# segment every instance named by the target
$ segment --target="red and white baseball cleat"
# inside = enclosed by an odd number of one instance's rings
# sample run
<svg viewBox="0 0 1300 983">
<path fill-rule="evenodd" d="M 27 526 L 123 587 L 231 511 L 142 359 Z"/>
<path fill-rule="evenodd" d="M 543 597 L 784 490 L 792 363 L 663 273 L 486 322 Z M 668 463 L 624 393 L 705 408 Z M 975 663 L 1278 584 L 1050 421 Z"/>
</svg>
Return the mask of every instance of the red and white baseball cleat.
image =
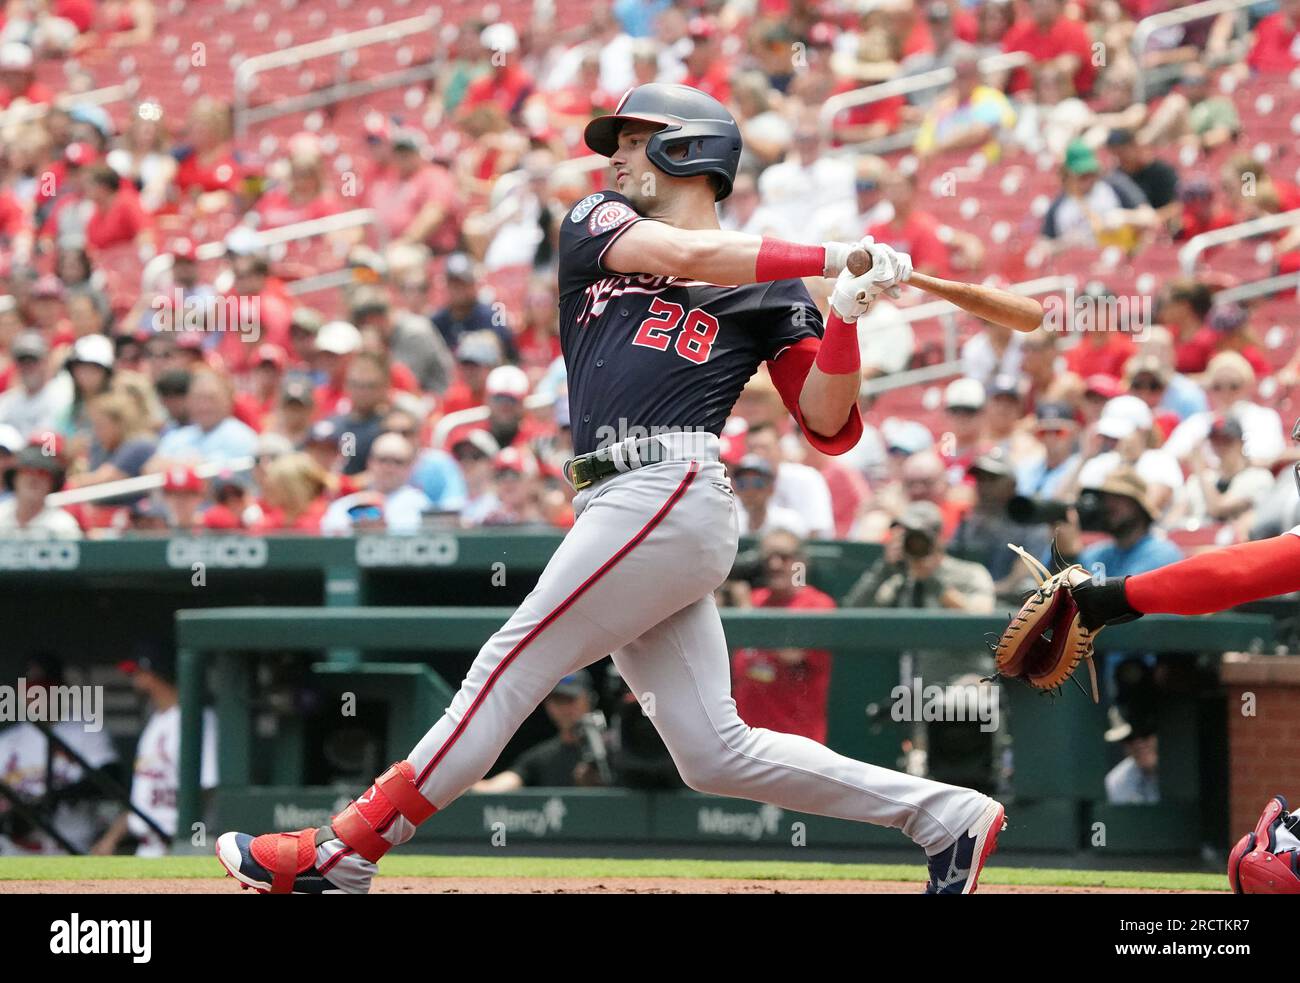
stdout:
<svg viewBox="0 0 1300 983">
<path fill-rule="evenodd" d="M 329 881 L 315 867 L 316 839 L 317 829 L 312 828 L 294 832 L 265 834 L 258 836 L 237 832 L 227 832 L 217 838 L 215 855 L 229 875 L 246 887 L 265 894 L 342 894 L 346 892 Z"/>
</svg>

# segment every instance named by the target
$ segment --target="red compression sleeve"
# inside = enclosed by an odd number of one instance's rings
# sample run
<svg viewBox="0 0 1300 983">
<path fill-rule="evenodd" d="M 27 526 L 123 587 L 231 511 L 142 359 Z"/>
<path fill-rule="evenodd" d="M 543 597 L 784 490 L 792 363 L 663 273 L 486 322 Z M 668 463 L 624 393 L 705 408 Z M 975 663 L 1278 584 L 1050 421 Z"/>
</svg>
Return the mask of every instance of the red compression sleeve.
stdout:
<svg viewBox="0 0 1300 983">
<path fill-rule="evenodd" d="M 824 247 L 799 244 L 764 236 L 756 261 L 755 272 L 755 282 L 763 282 L 823 275 L 826 261 Z"/>
<path fill-rule="evenodd" d="M 1268 539 L 1209 551 L 1153 571 L 1129 577 L 1125 582 L 1125 594 L 1130 604 L 1140 612 L 1194 615 L 1222 611 L 1239 604 L 1300 590 L 1300 537 L 1289 533 Z"/>
<path fill-rule="evenodd" d="M 848 374 L 858 372 L 861 364 L 861 359 L 856 322 L 844 322 L 833 310 L 828 313 L 815 364 L 822 372 L 828 375 Z"/>
</svg>

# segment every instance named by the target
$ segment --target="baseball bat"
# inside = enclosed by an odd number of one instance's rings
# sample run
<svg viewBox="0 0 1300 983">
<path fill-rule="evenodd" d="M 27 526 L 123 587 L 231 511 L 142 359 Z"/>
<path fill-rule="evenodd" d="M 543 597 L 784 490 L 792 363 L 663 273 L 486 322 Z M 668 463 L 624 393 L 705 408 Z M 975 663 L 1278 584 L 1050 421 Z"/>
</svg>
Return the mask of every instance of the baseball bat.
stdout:
<svg viewBox="0 0 1300 983">
<path fill-rule="evenodd" d="M 1042 305 L 1034 299 L 989 286 L 953 281 L 913 271 L 908 283 L 948 301 L 979 318 L 1022 332 L 1031 332 L 1041 325 L 1044 315 Z M 867 250 L 859 248 L 849 254 L 846 265 L 852 275 L 859 276 L 871 269 L 871 258 Z"/>
</svg>

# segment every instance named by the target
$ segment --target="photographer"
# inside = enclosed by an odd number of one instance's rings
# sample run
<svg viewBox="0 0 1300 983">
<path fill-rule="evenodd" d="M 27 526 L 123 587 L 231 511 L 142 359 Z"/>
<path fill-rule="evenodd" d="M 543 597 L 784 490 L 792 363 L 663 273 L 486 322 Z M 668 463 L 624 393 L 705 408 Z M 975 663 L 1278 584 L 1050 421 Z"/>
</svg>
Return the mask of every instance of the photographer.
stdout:
<svg viewBox="0 0 1300 983">
<path fill-rule="evenodd" d="M 1081 502 L 1095 503 L 1081 508 L 1067 508 L 1065 520 L 1053 525 L 1057 549 L 1067 563 L 1078 562 L 1099 577 L 1122 577 L 1146 572 L 1182 559 L 1181 549 L 1164 537 L 1158 525 L 1158 511 L 1152 503 L 1147 483 L 1132 469 L 1126 467 L 1113 470 L 1098 487 L 1084 490 L 1096 492 L 1096 496 L 1086 496 Z M 1107 533 L 1108 539 L 1084 548 L 1081 535 L 1085 529 Z"/>
<path fill-rule="evenodd" d="M 893 525 L 881 560 L 858 580 L 845 597 L 844 607 L 898 607 L 941 608 L 977 613 L 989 613 L 994 607 L 994 584 L 989 572 L 981 565 L 947 555 L 942 535 L 943 517 L 938 507 L 929 501 L 916 501 L 909 504 Z"/>
<path fill-rule="evenodd" d="M 937 506 L 929 502 L 913 502 L 895 523 L 882 558 L 846 595 L 844 607 L 925 608 L 990 613 L 995 600 L 993 578 L 983 566 L 946 555 L 941 531 L 943 518 Z M 942 723 L 911 719 L 902 736 L 911 772 L 947 782 L 964 781 L 977 788 L 992 789 L 995 784 L 996 739 L 992 733 L 982 731 L 977 721 L 946 720 Z M 920 650 L 901 653 L 899 671 L 902 685 L 912 691 L 917 687 L 978 685 L 978 678 L 994 671 L 992 657 L 983 646 L 966 650 Z"/>
<path fill-rule="evenodd" d="M 992 575 L 999 595 L 1014 595 L 1020 592 L 1030 578 L 1007 544 L 1017 542 L 1036 555 L 1047 550 L 1051 540 L 1044 526 L 1017 522 L 1008 515 L 1008 506 L 1016 491 L 1016 475 L 1007 457 L 995 450 L 975 458 L 968 471 L 975 478 L 976 498 L 974 506 L 957 528 L 949 545 L 953 554 L 980 564 Z"/>
<path fill-rule="evenodd" d="M 603 754 L 593 756 L 588 730 L 595 701 L 590 674 L 585 670 L 579 670 L 560 680 L 543 702 L 545 712 L 558 732 L 555 736 L 525 751 L 506 769 L 473 785 L 472 791 L 491 793 L 509 792 L 528 787 L 564 787 L 605 785 L 602 775 Z M 603 732 L 603 718 L 595 726 Z"/>
</svg>

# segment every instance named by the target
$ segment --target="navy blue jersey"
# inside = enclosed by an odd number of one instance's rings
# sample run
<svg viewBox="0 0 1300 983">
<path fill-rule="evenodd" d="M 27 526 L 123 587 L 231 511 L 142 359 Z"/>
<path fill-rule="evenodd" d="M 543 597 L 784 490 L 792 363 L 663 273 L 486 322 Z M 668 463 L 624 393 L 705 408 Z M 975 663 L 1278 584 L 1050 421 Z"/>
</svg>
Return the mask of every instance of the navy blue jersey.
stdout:
<svg viewBox="0 0 1300 983">
<path fill-rule="evenodd" d="M 629 437 L 673 430 L 719 434 L 741 391 L 760 364 L 806 338 L 820 338 L 824 329 L 821 316 L 800 279 L 736 286 L 721 286 L 677 277 L 616 273 L 605 268 L 601 260 L 614 241 L 642 218 L 618 192 L 605 191 L 580 200 L 562 222 L 559 250 L 560 337 L 567 368 L 574 453 L 580 455 Z"/>
</svg>

